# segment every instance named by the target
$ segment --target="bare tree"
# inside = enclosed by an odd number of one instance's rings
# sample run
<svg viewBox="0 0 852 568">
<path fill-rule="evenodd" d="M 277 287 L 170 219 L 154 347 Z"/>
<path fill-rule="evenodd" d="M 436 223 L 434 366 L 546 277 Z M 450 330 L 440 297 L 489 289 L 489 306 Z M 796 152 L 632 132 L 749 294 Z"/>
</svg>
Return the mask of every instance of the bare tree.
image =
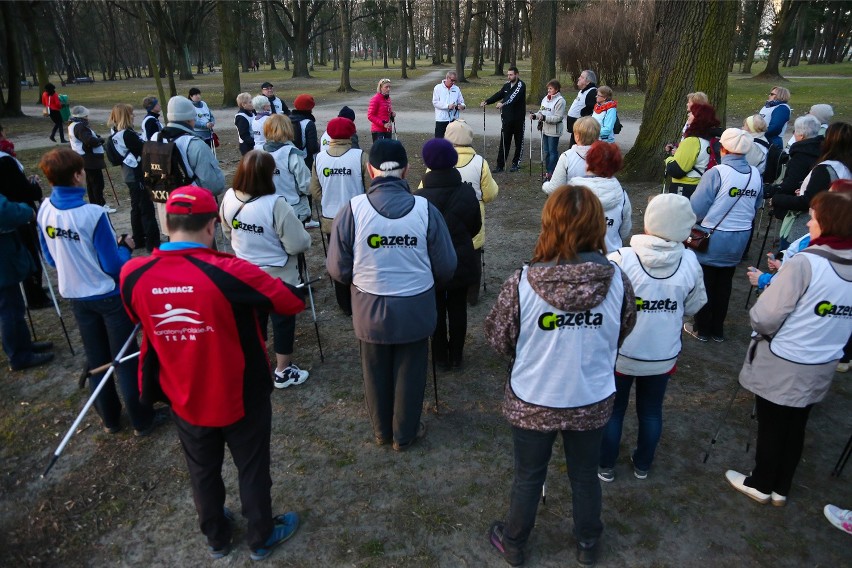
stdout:
<svg viewBox="0 0 852 568">
<path fill-rule="evenodd" d="M 774 24 L 769 55 L 768 54 L 766 68 L 754 78 L 765 79 L 783 79 L 779 70 L 779 65 L 780 59 L 784 45 L 784 40 L 801 7 L 805 3 L 792 0 L 783 0 Z"/>
<path fill-rule="evenodd" d="M 556 77 L 556 38 L 557 6 L 556 2 L 538 2 L 533 5 L 533 10 L 529 17 L 532 30 L 532 35 L 535 39 L 531 46 L 531 74 L 527 90 L 527 103 L 536 103 L 542 99 L 546 93 L 546 85 L 548 81 Z"/>
<path fill-rule="evenodd" d="M 17 33 L 19 17 L 14 3 L 2 2 L 0 6 L 0 13 L 3 19 L 5 41 L 6 73 L 2 80 L 8 88 L 5 94 L 0 88 L 0 116 L 11 117 L 23 116 L 22 107 L 20 78 L 21 80 L 21 68 L 20 43 L 17 37 Z"/>
<path fill-rule="evenodd" d="M 232 8 L 234 4 L 225 0 L 217 0 L 215 7 L 218 21 L 219 43 L 220 54 L 222 65 L 223 87 L 223 96 L 222 105 L 227 107 L 236 106 L 236 97 L 241 91 L 239 68 L 239 60 L 236 49 L 237 41 L 237 32 L 235 28 L 235 22 L 240 21 L 236 17 Z"/>
</svg>

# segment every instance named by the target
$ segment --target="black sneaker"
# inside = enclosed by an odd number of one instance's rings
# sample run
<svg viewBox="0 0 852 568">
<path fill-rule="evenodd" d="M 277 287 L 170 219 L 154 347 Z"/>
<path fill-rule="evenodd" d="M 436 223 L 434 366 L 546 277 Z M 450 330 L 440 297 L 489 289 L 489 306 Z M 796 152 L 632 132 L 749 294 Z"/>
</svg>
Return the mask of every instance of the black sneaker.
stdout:
<svg viewBox="0 0 852 568">
<path fill-rule="evenodd" d="M 513 164 L 509 170 L 512 173 L 520 171 L 521 168 L 519 164 Z"/>
<path fill-rule="evenodd" d="M 53 349 L 54 344 L 50 341 L 36 341 L 31 343 L 31 350 L 35 353 L 41 353 L 49 351 Z"/>
<path fill-rule="evenodd" d="M 500 173 L 504 172 L 504 168 L 499 166 L 494 168 L 490 171 L 493 173 Z"/>
<path fill-rule="evenodd" d="M 18 371 L 46 364 L 54 359 L 54 353 L 50 352 L 45 353 L 33 353 L 27 362 L 17 365 L 10 365 L 10 371 Z"/>
<path fill-rule="evenodd" d="M 591 543 L 577 542 L 577 561 L 582 566 L 592 566 L 597 563 L 599 547 L 598 546 L 598 541 Z"/>
<path fill-rule="evenodd" d="M 147 437 L 159 426 L 168 420 L 170 413 L 168 407 L 163 407 L 155 410 L 153 414 L 151 425 L 144 429 L 136 429 L 134 433 L 136 437 Z"/>
<path fill-rule="evenodd" d="M 492 546 L 503 558 L 506 562 L 512 566 L 520 566 L 524 564 L 524 555 L 522 550 L 507 550 L 503 544 L 503 533 L 505 525 L 502 521 L 494 521 L 491 526 L 488 533 L 489 541 Z"/>
<path fill-rule="evenodd" d="M 227 543 L 220 546 L 216 546 L 208 544 L 207 549 L 208 554 L 211 560 L 218 560 L 228 555 L 231 550 L 231 543 Z M 224 507 L 223 513 L 228 523 L 232 524 L 235 522 L 235 518 L 232 512 L 226 507 Z"/>
</svg>

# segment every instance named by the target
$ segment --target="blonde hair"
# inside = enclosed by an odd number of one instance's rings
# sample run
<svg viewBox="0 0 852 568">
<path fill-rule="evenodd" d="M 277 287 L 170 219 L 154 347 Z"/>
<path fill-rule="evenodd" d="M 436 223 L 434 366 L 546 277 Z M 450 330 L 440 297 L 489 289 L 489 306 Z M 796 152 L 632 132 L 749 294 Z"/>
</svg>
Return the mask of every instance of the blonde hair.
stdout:
<svg viewBox="0 0 852 568">
<path fill-rule="evenodd" d="M 574 136 L 576 143 L 582 146 L 589 146 L 595 142 L 600 136 L 601 124 L 591 116 L 580 117 L 574 124 L 573 129 Z"/>
<path fill-rule="evenodd" d="M 706 93 L 699 91 L 691 93 L 687 94 L 687 103 L 691 105 L 692 104 L 709 104 L 709 99 Z"/>
<path fill-rule="evenodd" d="M 768 127 L 764 118 L 759 113 L 746 118 L 743 123 L 743 128 L 750 133 L 758 134 L 766 132 Z"/>
<path fill-rule="evenodd" d="M 774 86 L 773 88 L 776 92 L 776 100 L 787 103 L 789 101 L 791 96 L 790 91 L 786 88 L 778 86 Z"/>
<path fill-rule="evenodd" d="M 598 93 L 605 96 L 607 99 L 611 99 L 613 94 L 613 91 L 609 86 L 603 85 L 599 87 L 598 88 Z"/>
<path fill-rule="evenodd" d="M 125 103 L 118 103 L 113 107 L 108 120 L 107 125 L 114 128 L 119 131 L 133 127 L 133 106 Z"/>
<path fill-rule="evenodd" d="M 381 89 L 384 84 L 390 84 L 391 82 L 392 81 L 388 78 L 383 78 L 378 81 L 377 88 L 376 92 L 379 93 L 381 92 Z"/>
<path fill-rule="evenodd" d="M 241 109 L 245 104 L 252 101 L 252 95 L 246 91 L 242 93 L 238 94 L 236 98 L 236 102 Z"/>
<path fill-rule="evenodd" d="M 294 140 L 294 133 L 292 123 L 289 117 L 279 114 L 270 115 L 266 120 L 263 127 L 264 135 L 267 141 L 276 142 L 286 142 Z"/>
</svg>

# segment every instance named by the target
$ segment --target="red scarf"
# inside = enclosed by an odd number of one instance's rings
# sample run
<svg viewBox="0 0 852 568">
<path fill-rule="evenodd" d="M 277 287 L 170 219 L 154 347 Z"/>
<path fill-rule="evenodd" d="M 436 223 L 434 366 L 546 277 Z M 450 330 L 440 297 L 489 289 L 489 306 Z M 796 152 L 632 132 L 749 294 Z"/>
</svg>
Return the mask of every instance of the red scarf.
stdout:
<svg viewBox="0 0 852 568">
<path fill-rule="evenodd" d="M 596 103 L 594 110 L 595 113 L 600 113 L 608 111 L 610 109 L 617 107 L 617 102 L 614 100 L 610 100 L 603 103 Z"/>
<path fill-rule="evenodd" d="M 823 245 L 836 250 L 848 250 L 852 249 L 852 238 L 846 238 L 842 237 L 821 235 L 820 237 L 811 240 L 809 246 Z"/>
</svg>

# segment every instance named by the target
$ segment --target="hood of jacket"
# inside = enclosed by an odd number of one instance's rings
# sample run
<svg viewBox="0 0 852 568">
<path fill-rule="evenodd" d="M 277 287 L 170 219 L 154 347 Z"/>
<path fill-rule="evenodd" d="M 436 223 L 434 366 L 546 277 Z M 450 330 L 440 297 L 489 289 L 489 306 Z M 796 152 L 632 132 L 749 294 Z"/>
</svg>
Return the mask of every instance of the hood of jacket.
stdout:
<svg viewBox="0 0 852 568">
<path fill-rule="evenodd" d="M 532 264 L 528 271 L 528 281 L 535 292 L 548 303 L 561 310 L 575 312 L 588 310 L 602 303 L 608 293 L 612 277 L 616 274 L 613 265 L 599 252 L 580 253 L 574 262 Z"/>
<path fill-rule="evenodd" d="M 638 234 L 631 237 L 630 245 L 640 260 L 644 268 L 652 277 L 659 278 L 670 276 L 677 268 L 682 258 L 685 246 L 679 242 L 668 241 L 656 236 L 644 234 Z"/>
<path fill-rule="evenodd" d="M 298 155 L 303 158 L 307 155 L 307 152 L 296 147 L 291 141 L 283 142 L 272 142 L 268 141 L 263 145 L 263 150 L 269 153 L 274 152 L 287 145 L 292 146 L 291 153 Z"/>
<path fill-rule="evenodd" d="M 824 139 L 823 135 L 819 135 L 813 138 L 809 138 L 796 142 L 790 146 L 789 153 L 791 157 L 795 154 L 801 154 L 812 157 L 815 159 L 819 157 L 822 143 Z"/>
<path fill-rule="evenodd" d="M 600 200 L 605 211 L 614 208 L 624 200 L 622 187 L 616 178 L 606 178 L 595 176 L 590 177 L 576 177 L 571 179 L 568 183 L 572 185 L 579 185 L 588 187 Z"/>
</svg>

